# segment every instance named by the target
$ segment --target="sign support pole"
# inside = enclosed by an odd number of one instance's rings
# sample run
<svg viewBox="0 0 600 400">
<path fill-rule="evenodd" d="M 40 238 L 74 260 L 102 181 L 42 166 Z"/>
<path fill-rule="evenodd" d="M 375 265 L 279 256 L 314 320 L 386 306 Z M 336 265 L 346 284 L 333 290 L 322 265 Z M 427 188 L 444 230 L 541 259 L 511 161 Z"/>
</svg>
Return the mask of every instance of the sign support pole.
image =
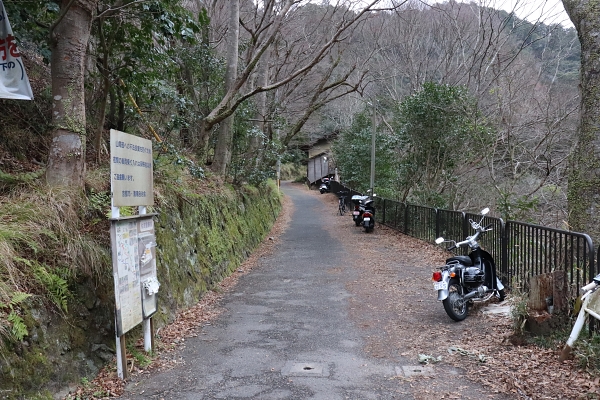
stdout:
<svg viewBox="0 0 600 400">
<path fill-rule="evenodd" d="M 143 324 L 144 346 L 144 350 L 148 353 L 153 350 L 153 341 L 152 316 L 143 320 Z M 147 210 L 146 206 L 138 206 L 139 215 L 147 215 Z"/>
<path fill-rule="evenodd" d="M 116 338 L 116 352 L 117 370 L 117 374 L 120 379 L 125 379 L 128 377 L 128 373 L 126 365 L 126 351 L 125 334 L 119 337 L 117 333 Z M 115 207 L 111 205 L 111 218 L 120 218 L 120 207 Z M 117 323 L 115 319 L 115 326 Z"/>
</svg>

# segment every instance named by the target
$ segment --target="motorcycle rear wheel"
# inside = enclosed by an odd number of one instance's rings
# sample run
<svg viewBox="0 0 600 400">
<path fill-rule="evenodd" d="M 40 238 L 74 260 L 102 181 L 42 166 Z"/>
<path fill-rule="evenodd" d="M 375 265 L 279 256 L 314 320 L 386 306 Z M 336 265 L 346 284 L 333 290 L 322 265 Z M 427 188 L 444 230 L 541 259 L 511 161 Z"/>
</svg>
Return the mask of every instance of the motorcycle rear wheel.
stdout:
<svg viewBox="0 0 600 400">
<path fill-rule="evenodd" d="M 456 280 L 452 280 L 449 284 L 449 293 L 447 298 L 443 301 L 443 305 L 445 310 L 449 317 L 455 321 L 462 321 L 467 317 L 468 313 L 468 304 L 464 299 L 462 293 L 462 288 Z"/>
</svg>

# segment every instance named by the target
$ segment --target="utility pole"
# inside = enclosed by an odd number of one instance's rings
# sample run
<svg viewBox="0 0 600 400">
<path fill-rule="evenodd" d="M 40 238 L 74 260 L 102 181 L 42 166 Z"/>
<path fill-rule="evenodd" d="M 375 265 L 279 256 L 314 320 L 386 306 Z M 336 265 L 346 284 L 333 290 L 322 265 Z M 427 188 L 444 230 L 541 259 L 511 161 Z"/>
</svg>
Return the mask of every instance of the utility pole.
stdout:
<svg viewBox="0 0 600 400">
<path fill-rule="evenodd" d="M 376 132 L 376 109 L 373 104 L 372 127 L 372 132 L 371 155 L 371 162 L 370 181 L 371 197 L 373 197 L 374 193 L 375 166 L 375 154 Z"/>
<path fill-rule="evenodd" d="M 278 159 L 276 165 L 276 175 L 277 185 L 278 191 L 280 191 L 281 173 L 281 161 L 282 160 Z"/>
</svg>

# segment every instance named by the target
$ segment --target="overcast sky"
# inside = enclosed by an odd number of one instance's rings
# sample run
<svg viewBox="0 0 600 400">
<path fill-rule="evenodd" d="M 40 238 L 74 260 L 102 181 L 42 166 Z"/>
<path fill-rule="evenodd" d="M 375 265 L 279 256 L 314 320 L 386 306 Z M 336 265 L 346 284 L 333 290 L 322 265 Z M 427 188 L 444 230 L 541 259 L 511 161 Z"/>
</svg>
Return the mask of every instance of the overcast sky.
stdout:
<svg viewBox="0 0 600 400">
<path fill-rule="evenodd" d="M 475 3 L 483 7 L 491 7 L 497 9 L 502 9 L 508 12 L 514 11 L 518 18 L 527 20 L 533 23 L 539 20 L 548 25 L 558 23 L 566 27 L 574 27 L 565 10 L 561 0 L 456 0 L 466 3 Z M 431 4 L 448 1 L 446 0 L 420 0 Z M 397 3 L 401 0 L 389 0 Z"/>
<path fill-rule="evenodd" d="M 559 23 L 565 27 L 574 27 L 565 11 L 561 0 L 456 0 L 466 3 L 472 2 L 484 7 L 491 7 L 497 9 L 502 9 L 508 12 L 514 11 L 518 18 L 527 20 L 533 23 L 539 20 L 549 25 L 555 23 Z M 406 0 L 386 0 L 380 5 L 401 4 Z M 354 0 L 355 6 L 359 7 L 371 2 L 371 0 Z M 419 0 L 429 4 L 442 3 L 448 0 Z"/>
<path fill-rule="evenodd" d="M 574 27 L 565 11 L 561 0 L 480 0 L 482 5 L 487 5 L 499 9 L 503 9 L 509 12 L 514 10 L 517 17 L 533 22 L 541 18 L 544 23 L 549 24 L 559 23 L 566 27 Z M 492 3 L 487 3 L 489 1 Z"/>
</svg>

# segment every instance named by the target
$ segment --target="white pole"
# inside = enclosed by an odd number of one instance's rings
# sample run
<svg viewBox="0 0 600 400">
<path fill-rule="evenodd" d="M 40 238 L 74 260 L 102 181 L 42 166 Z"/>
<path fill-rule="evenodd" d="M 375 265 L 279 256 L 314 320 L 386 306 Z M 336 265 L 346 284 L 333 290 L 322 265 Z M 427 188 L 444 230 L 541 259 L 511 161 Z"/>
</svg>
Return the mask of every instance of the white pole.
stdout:
<svg viewBox="0 0 600 400">
<path fill-rule="evenodd" d="M 144 345 L 144 350 L 148 353 L 152 351 L 152 336 L 151 321 L 151 317 L 143 320 Z"/>
<path fill-rule="evenodd" d="M 123 356 L 123 352 L 121 348 L 121 342 L 120 338 L 116 333 L 116 352 L 117 370 L 117 374 L 120 379 L 124 379 L 124 361 L 122 357 Z M 114 219 L 120 217 L 120 211 L 119 207 L 112 206 L 112 199 L 111 201 L 111 217 Z M 115 327 L 117 326 L 117 322 L 115 317 Z"/>
<path fill-rule="evenodd" d="M 144 350 L 148 353 L 152 351 L 152 336 L 151 317 L 143 320 L 143 324 L 144 346 Z M 147 210 L 146 206 L 139 206 L 139 215 L 143 215 L 147 214 Z M 143 287 L 139 289 L 144 290 Z"/>
<path fill-rule="evenodd" d="M 278 158 L 276 166 L 276 175 L 278 191 L 280 189 L 281 171 L 281 162 Z"/>
</svg>

